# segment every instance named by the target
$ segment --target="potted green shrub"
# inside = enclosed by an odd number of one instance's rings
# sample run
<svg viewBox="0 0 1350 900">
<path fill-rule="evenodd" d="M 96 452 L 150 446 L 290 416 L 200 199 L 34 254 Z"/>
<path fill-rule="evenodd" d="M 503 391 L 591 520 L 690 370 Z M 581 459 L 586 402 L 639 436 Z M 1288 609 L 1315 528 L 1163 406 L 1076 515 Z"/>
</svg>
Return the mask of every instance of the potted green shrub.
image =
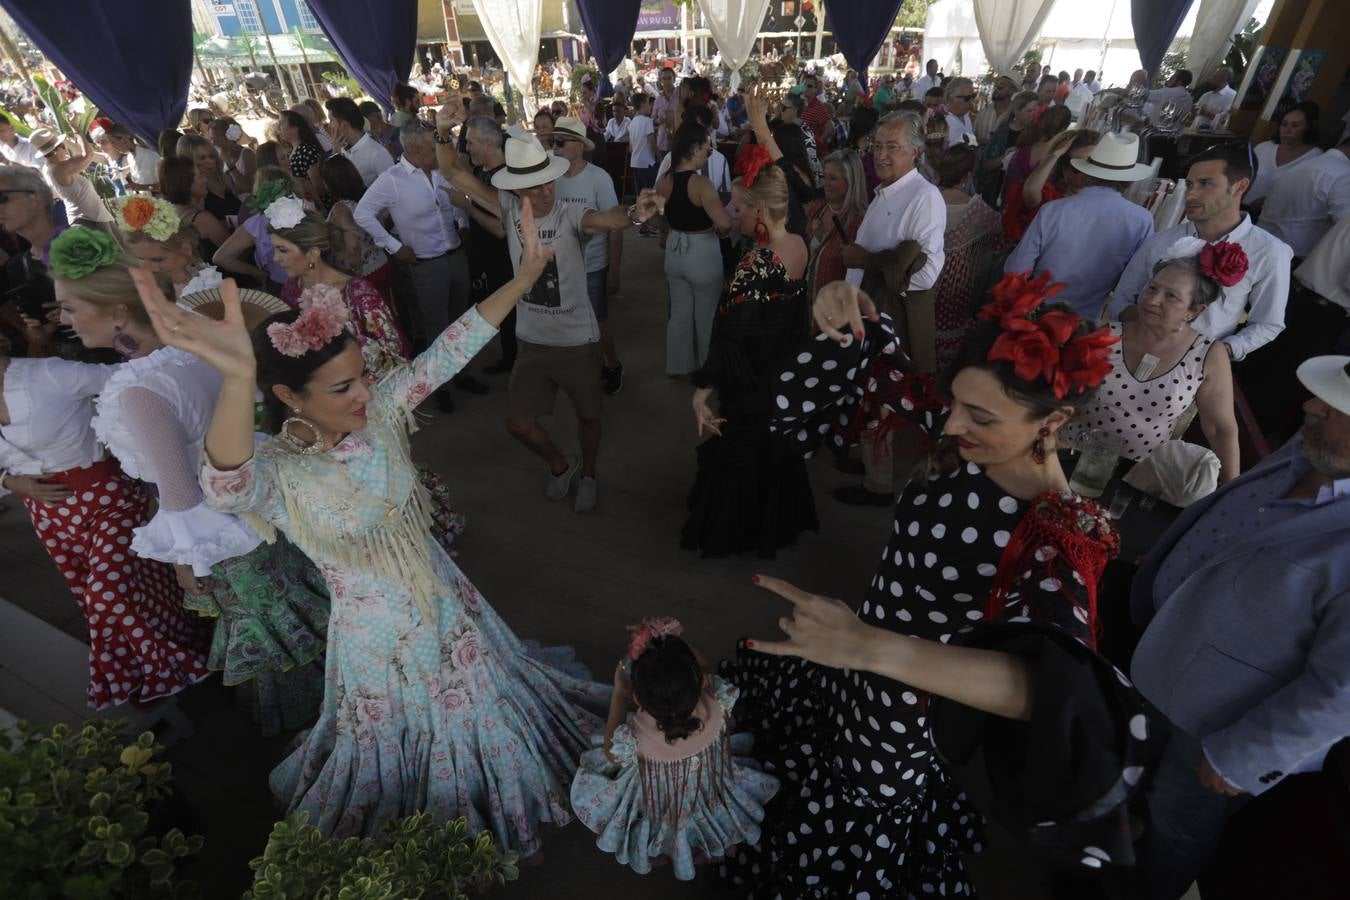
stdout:
<svg viewBox="0 0 1350 900">
<path fill-rule="evenodd" d="M 497 849 L 489 832 L 470 837 L 466 818 L 439 824 L 425 811 L 387 823 L 376 837 L 327 838 L 308 821 L 308 814 L 301 811 L 275 824 L 263 855 L 249 862 L 256 875 L 252 888 L 243 900 L 311 900 L 316 897 L 337 900 L 385 900 L 413 898 L 432 900 L 458 900 L 488 887 L 518 878 L 517 853 Z"/>
<path fill-rule="evenodd" d="M 150 812 L 170 795 L 171 765 L 154 760 L 162 750 L 148 731 L 128 743 L 122 721 L 93 720 L 77 731 L 63 724 L 46 727 L 19 721 L 12 732 L 0 732 L 0 885 L 6 885 L 6 899 L 19 900 L 58 897 L 68 900 L 196 896 L 196 885 L 174 879 L 176 861 L 201 850 L 201 836 L 186 836 L 177 828 L 156 835 Z"/>
</svg>

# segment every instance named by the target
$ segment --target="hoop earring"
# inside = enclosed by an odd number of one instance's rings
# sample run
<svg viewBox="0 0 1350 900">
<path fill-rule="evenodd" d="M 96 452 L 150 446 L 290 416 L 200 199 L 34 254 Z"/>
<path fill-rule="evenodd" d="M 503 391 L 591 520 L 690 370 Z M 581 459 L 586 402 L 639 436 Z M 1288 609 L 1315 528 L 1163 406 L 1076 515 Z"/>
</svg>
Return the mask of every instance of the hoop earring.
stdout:
<svg viewBox="0 0 1350 900">
<path fill-rule="evenodd" d="M 124 361 L 133 357 L 140 348 L 139 342 L 133 337 L 123 332 L 121 325 L 114 325 L 115 335 L 113 339 L 113 348 Z"/>
<path fill-rule="evenodd" d="M 768 243 L 770 239 L 769 231 L 762 219 L 757 219 L 756 223 L 753 230 L 753 240 L 758 245 L 764 245 Z"/>
<path fill-rule="evenodd" d="M 313 455 L 321 452 L 324 440 L 317 426 L 299 415 L 300 411 L 298 408 L 293 408 L 294 414 L 283 422 L 278 435 L 297 452 L 303 455 Z M 315 436 L 313 442 L 307 444 L 289 431 L 292 423 L 303 425 L 312 431 Z"/>
<path fill-rule="evenodd" d="M 1051 433 L 1048 427 L 1041 427 L 1038 432 L 1038 436 L 1031 446 L 1031 455 L 1034 462 L 1039 465 L 1043 465 L 1047 462 L 1048 454 L 1045 445 L 1045 439 L 1050 437 Z"/>
</svg>

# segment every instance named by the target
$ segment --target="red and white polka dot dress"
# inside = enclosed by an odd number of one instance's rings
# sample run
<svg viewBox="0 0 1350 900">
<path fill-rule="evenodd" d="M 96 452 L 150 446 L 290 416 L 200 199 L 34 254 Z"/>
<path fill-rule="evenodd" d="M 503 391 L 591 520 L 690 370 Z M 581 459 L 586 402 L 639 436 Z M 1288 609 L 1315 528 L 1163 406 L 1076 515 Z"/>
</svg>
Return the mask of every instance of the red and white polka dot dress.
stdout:
<svg viewBox="0 0 1350 900">
<path fill-rule="evenodd" d="M 136 556 L 130 549 L 134 529 L 150 519 L 150 496 L 143 484 L 127 477 L 112 460 L 43 477 L 65 484 L 72 493 L 65 501 L 49 505 L 23 497 L 39 537 L 84 610 L 89 630 L 90 656 L 89 703 L 97 709 L 134 699 L 143 703 L 168 696 L 208 676 L 205 653 L 211 624 L 185 612 L 180 601 L 182 590 L 170 565 Z"/>
</svg>

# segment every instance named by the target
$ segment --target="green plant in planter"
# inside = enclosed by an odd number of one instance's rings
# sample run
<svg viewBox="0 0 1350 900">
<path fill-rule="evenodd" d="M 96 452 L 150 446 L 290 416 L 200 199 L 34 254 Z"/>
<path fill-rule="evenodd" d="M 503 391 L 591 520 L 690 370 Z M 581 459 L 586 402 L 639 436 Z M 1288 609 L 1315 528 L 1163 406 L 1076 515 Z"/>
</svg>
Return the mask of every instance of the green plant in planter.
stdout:
<svg viewBox="0 0 1350 900">
<path fill-rule="evenodd" d="M 46 728 L 20 721 L 13 732 L 0 732 L 0 880 L 8 900 L 30 900 L 58 897 L 68 900 L 197 896 L 196 885 L 174 880 L 175 861 L 199 851 L 204 840 L 199 836 L 188 837 L 175 828 L 157 837 L 151 830 L 150 809 L 170 794 L 171 766 L 154 758 L 162 750 L 147 731 L 128 744 L 121 721 L 92 720 L 77 731 L 62 723 Z"/>
<path fill-rule="evenodd" d="M 458 900 L 489 886 L 503 884 L 518 878 L 517 853 L 498 850 L 489 831 L 470 837 L 466 818 L 439 824 L 425 811 L 387 823 L 378 837 L 338 839 L 326 837 L 308 822 L 308 813 L 299 812 L 275 824 L 263 855 L 249 862 L 256 875 L 252 889 L 244 895 L 244 900 L 399 900 L 419 898 Z"/>
</svg>

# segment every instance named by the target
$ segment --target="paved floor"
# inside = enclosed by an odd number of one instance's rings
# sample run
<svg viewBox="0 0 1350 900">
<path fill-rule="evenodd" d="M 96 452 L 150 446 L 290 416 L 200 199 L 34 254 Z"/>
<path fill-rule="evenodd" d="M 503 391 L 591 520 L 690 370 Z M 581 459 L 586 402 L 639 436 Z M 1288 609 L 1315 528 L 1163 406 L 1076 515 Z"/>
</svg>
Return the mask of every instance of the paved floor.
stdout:
<svg viewBox="0 0 1350 900">
<path fill-rule="evenodd" d="M 627 642 L 623 626 L 647 614 L 677 615 L 710 659 L 729 654 L 738 636 L 775 637 L 776 598 L 750 585 L 750 575 L 762 570 L 844 598 L 860 596 L 886 536 L 888 510 L 845 508 L 828 499 L 827 490 L 846 480 L 821 459 L 813 464 L 822 528 L 768 564 L 754 559 L 702 560 L 676 545 L 697 444 L 687 384 L 671 382 L 664 375 L 665 285 L 657 243 L 627 233 L 622 293 L 611 302 L 614 328 L 626 370 L 626 386 L 606 407 L 598 510 L 578 517 L 567 503 L 551 503 L 542 496 L 545 468 L 509 436 L 502 425 L 506 378 L 483 376 L 494 390 L 481 398 L 457 391 L 455 413 L 435 416 L 415 437 L 415 454 L 445 476 L 470 523 L 458 546 L 458 562 L 519 634 L 545 642 L 572 644 L 583 661 L 607 678 Z M 274 814 L 265 775 L 285 751 L 285 739 L 264 740 L 215 682 L 186 691 L 179 701 L 197 728 L 195 736 L 172 749 L 178 787 L 198 813 L 207 844 L 197 868 L 210 897 L 238 897 L 248 881 L 247 860 L 261 851 Z M 593 898 L 640 886 L 649 898 L 710 896 L 716 881 L 680 885 L 667 872 L 640 880 L 593 847 L 590 832 L 575 823 L 555 834 L 545 847 L 543 862 L 496 895 L 506 898 Z M 0 514 L 0 557 L 6 598 L 83 640 L 84 623 L 55 569 L 38 544 L 20 505 L 11 501 Z M 565 449 L 576 449 L 574 421 L 565 399 L 549 427 Z M 497 357 L 494 344 L 475 361 L 474 372 Z"/>
</svg>

